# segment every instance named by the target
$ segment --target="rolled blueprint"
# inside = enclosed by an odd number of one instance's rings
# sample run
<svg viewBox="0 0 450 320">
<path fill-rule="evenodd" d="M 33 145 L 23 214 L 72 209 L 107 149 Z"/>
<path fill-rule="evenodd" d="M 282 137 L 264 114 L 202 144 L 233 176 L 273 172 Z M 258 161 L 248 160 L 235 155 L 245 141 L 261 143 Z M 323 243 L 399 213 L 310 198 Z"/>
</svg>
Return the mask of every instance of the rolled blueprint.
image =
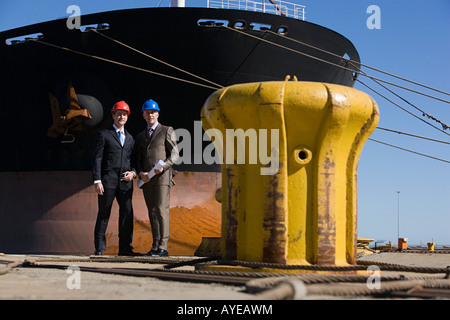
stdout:
<svg viewBox="0 0 450 320">
<path fill-rule="evenodd" d="M 159 170 L 163 169 L 163 168 L 166 164 L 164 161 L 160 160 L 159 160 L 157 164 L 148 172 L 146 176 L 150 179 L 155 175 L 155 170 Z M 142 186 L 146 183 L 141 179 L 139 179 L 137 183 L 138 188 L 142 188 Z"/>
</svg>

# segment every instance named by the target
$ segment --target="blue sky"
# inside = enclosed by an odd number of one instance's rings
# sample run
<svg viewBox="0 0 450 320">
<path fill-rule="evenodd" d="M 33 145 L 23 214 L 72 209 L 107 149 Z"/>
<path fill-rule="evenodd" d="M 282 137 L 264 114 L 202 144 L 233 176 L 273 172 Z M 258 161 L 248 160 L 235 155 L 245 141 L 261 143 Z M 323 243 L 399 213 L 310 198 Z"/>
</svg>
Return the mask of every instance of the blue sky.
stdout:
<svg viewBox="0 0 450 320">
<path fill-rule="evenodd" d="M 306 20 L 334 30 L 351 40 L 359 52 L 362 63 L 403 77 L 446 92 L 450 92 L 450 0 L 432 0 L 428 1 L 408 0 L 291 0 L 296 3 L 306 5 Z M 358 173 L 358 236 L 390 241 L 396 243 L 398 208 L 400 213 L 400 237 L 407 237 L 410 244 L 426 243 L 433 240 L 437 245 L 450 244 L 450 164 L 399 150 L 367 140 L 360 158 Z M 1 0 L 0 5 L 0 31 L 35 23 L 70 16 L 65 12 L 68 6 L 74 4 L 79 6 L 82 14 L 119 9 L 154 6 L 159 0 L 96 1 L 76 0 L 50 0 L 42 1 L 20 0 Z M 381 116 L 378 126 L 449 142 L 449 136 L 414 118 L 360 84 L 356 84 L 355 88 L 366 92 L 377 101 Z M 375 139 L 450 161 L 450 145 L 405 136 L 376 129 L 371 138 Z M 422 110 L 445 123 L 450 125 L 450 104 L 396 88 L 390 87 L 395 92 Z M 390 94 L 366 77 L 359 77 L 361 81 L 385 95 L 409 111 L 439 127 L 438 123 L 429 120 L 406 103 Z M 450 96 L 412 85 L 364 68 L 363 72 L 450 101 Z M 371 4 L 380 7 L 380 29 L 369 29 L 365 23 L 372 14 L 365 12 Z M 186 0 L 186 5 L 201 5 L 207 1 Z M 167 5 L 169 0 L 163 0 L 163 5 Z"/>
</svg>

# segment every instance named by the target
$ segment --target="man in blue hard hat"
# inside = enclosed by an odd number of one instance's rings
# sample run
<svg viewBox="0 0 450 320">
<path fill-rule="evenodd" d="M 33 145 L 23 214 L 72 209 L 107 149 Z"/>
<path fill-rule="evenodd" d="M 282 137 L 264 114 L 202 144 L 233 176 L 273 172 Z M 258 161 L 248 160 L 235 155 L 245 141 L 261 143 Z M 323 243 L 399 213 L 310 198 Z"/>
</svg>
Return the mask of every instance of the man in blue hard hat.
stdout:
<svg viewBox="0 0 450 320">
<path fill-rule="evenodd" d="M 143 193 L 147 208 L 152 231 L 153 241 L 151 249 L 147 254 L 153 256 L 168 256 L 169 222 L 170 188 L 174 183 L 172 179 L 176 172 L 172 167 L 174 163 L 179 156 L 176 144 L 176 136 L 172 127 L 159 124 L 158 119 L 160 110 L 158 105 L 154 100 L 150 99 L 142 105 L 142 113 L 148 127 L 136 136 L 136 168 L 139 176 L 145 183 L 142 187 Z M 161 159 L 164 163 L 161 169 L 153 169 Z M 154 176 L 149 179 L 148 174 L 150 170 L 154 170 Z"/>
</svg>

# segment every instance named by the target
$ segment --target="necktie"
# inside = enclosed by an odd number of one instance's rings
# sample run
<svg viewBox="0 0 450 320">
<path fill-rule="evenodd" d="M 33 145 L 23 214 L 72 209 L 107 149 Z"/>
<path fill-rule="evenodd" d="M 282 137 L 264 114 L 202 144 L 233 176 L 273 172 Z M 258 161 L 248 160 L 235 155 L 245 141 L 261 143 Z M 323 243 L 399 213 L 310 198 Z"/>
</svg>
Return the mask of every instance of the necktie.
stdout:
<svg viewBox="0 0 450 320">
<path fill-rule="evenodd" d="M 125 136 L 124 136 L 123 132 L 119 130 L 118 132 L 119 136 L 119 139 L 122 146 L 124 145 Z"/>
<path fill-rule="evenodd" d="M 147 133 L 147 139 L 149 140 L 151 137 L 153 133 L 153 129 L 151 128 L 150 127 Z"/>
</svg>

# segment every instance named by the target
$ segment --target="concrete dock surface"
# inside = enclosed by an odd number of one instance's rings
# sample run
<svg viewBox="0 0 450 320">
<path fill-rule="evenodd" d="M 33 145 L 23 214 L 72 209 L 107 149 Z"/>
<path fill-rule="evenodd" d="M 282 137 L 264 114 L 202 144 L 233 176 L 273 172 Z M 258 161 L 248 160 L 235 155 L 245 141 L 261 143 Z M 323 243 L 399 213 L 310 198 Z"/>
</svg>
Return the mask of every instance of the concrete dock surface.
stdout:
<svg viewBox="0 0 450 320">
<path fill-rule="evenodd" d="M 404 290 L 394 297 L 382 296 L 342 294 L 335 295 L 317 293 L 308 295 L 303 292 L 294 296 L 281 292 L 270 295 L 264 292 L 250 292 L 246 284 L 256 278 L 251 276 L 247 279 L 231 273 L 229 278 L 226 273 L 224 278 L 208 278 L 208 274 L 195 275 L 197 262 L 204 263 L 201 257 L 170 257 L 160 260 L 144 257 L 123 257 L 111 256 L 95 257 L 89 256 L 0 254 L 0 299 L 14 300 L 221 300 L 290 299 L 397 299 L 450 299 L 450 279 L 446 279 L 445 269 L 450 266 L 450 253 L 419 253 L 383 252 L 363 256 L 357 261 L 365 266 L 399 265 L 412 268 L 412 270 L 400 271 L 381 271 L 382 276 L 407 276 L 414 275 L 412 279 L 430 277 L 445 284 L 437 289 L 424 289 L 419 283 L 413 289 L 422 289 L 421 294 L 408 294 L 412 288 Z M 270 274 L 266 278 L 291 277 L 297 274 Z M 344 284 L 340 282 L 324 284 L 329 288 L 343 288 Z M 309 290 L 309 282 L 302 281 L 299 291 Z M 414 268 L 434 268 L 438 271 L 432 271 Z M 368 281 L 352 285 L 367 286 Z M 358 271 L 360 275 L 368 276 L 364 271 Z"/>
</svg>

